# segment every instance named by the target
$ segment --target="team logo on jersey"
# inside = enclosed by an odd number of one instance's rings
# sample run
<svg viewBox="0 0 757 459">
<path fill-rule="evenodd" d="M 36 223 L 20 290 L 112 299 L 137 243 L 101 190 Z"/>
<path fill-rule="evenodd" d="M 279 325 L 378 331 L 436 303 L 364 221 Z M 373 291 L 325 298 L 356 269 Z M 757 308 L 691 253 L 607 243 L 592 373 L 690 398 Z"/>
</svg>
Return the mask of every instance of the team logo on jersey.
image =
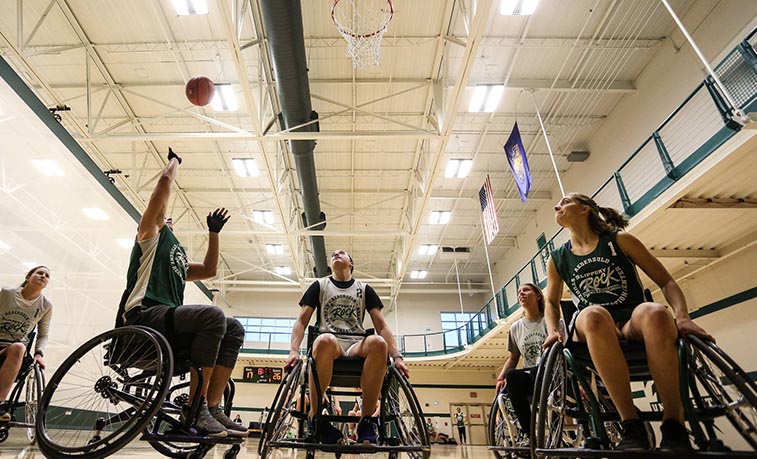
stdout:
<svg viewBox="0 0 757 459">
<path fill-rule="evenodd" d="M 528 334 L 527 334 L 523 341 L 523 356 L 525 361 L 525 365 L 534 366 L 538 363 L 542 354 L 542 345 L 546 338 L 546 336 L 541 332 L 533 332 Z"/>
<path fill-rule="evenodd" d="M 186 279 L 189 263 L 186 254 L 183 249 L 179 244 L 175 244 L 171 247 L 170 254 L 170 260 L 171 266 L 175 274 L 179 276 L 182 280 Z"/>
<path fill-rule="evenodd" d="M 358 317 L 357 302 L 355 298 L 349 295 L 342 294 L 329 298 L 326 304 L 322 305 L 324 320 L 328 329 L 338 333 L 356 333 L 359 329 L 360 323 Z"/>
<path fill-rule="evenodd" d="M 10 311 L 5 313 L 0 320 L 0 335 L 4 335 L 9 336 L 18 341 L 24 340 L 29 331 L 28 329 L 31 318 L 28 315 L 21 311 Z"/>
<path fill-rule="evenodd" d="M 582 303 L 601 306 L 606 306 L 625 303 L 628 298 L 628 280 L 621 267 L 612 263 L 610 259 L 602 257 L 592 257 L 584 260 L 575 267 L 573 276 L 571 280 L 571 289 Z"/>
</svg>

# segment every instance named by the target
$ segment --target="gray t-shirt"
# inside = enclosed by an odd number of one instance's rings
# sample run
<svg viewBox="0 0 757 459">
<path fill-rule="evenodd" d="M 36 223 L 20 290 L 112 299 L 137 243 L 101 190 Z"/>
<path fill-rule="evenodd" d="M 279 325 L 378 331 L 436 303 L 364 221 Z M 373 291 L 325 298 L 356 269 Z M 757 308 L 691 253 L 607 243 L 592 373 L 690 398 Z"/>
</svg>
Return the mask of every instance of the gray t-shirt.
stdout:
<svg viewBox="0 0 757 459">
<path fill-rule="evenodd" d="M 542 346 L 548 334 L 546 326 L 546 322 L 543 317 L 537 321 L 531 321 L 523 317 L 512 325 L 509 332 L 508 349 L 509 352 L 517 352 L 523 357 L 524 361 L 523 368 L 529 368 L 537 366 L 540 360 L 542 353 Z"/>
<path fill-rule="evenodd" d="M 35 326 L 39 325 L 35 346 L 35 350 L 43 350 L 48 338 L 49 330 L 52 314 L 52 303 L 42 295 L 32 300 L 27 300 L 21 295 L 22 287 L 12 288 L 5 287 L 0 290 L 0 344 L 16 342 L 27 344 L 28 334 L 33 330 Z"/>
</svg>

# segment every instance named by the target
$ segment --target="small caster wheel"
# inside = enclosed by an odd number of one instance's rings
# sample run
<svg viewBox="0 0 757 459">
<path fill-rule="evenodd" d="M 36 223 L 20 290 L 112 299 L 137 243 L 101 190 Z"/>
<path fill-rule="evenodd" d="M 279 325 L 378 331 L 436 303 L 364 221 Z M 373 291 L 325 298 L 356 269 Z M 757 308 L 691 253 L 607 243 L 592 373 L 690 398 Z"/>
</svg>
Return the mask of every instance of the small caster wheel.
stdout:
<svg viewBox="0 0 757 459">
<path fill-rule="evenodd" d="M 0 431 L 0 443 L 1 443 L 8 439 L 9 433 L 7 428 L 1 428 Z"/>
<path fill-rule="evenodd" d="M 224 459 L 236 459 L 238 454 L 239 453 L 241 449 L 239 445 L 233 445 L 231 448 L 224 453 Z"/>
<path fill-rule="evenodd" d="M 315 451 L 309 450 L 306 453 L 306 459 L 314 459 L 315 457 Z"/>
<path fill-rule="evenodd" d="M 88 441 L 88 445 L 94 444 L 95 443 L 101 440 L 101 438 L 99 435 L 95 435 Z"/>
</svg>

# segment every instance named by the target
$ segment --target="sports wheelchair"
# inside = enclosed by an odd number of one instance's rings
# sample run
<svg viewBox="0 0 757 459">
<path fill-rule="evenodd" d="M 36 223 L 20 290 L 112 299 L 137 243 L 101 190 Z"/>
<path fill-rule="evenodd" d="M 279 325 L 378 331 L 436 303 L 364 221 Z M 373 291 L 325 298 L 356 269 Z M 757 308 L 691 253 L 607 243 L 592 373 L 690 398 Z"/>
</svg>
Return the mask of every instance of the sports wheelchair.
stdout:
<svg viewBox="0 0 757 459">
<path fill-rule="evenodd" d="M 690 454 L 656 451 L 637 452 L 611 451 L 620 440 L 620 418 L 591 361 L 587 346 L 579 342 L 554 343 L 542 360 L 538 369 L 532 406 L 531 445 L 532 457 L 638 457 L 641 453 L 645 458 L 664 457 L 754 457 L 757 446 L 757 388 L 746 373 L 716 345 L 691 336 L 677 341 L 679 364 L 680 389 L 685 415 L 697 450 Z M 646 361 L 646 352 L 643 343 L 621 341 L 621 347 L 628 363 L 632 381 L 649 381 L 651 377 Z M 726 432 L 729 422 L 748 445 L 748 451 L 733 452 L 718 436 L 718 432 Z M 646 425 L 651 444 L 655 446 L 654 437 L 649 422 L 662 420 L 662 410 L 638 411 Z M 572 317 L 576 307 L 569 301 L 562 301 L 561 306 L 564 317 Z M 566 428 L 567 421 L 579 426 L 577 433 L 570 435 Z"/>
<path fill-rule="evenodd" d="M 357 416 L 343 416 L 333 414 L 334 396 L 354 396 L 362 394 L 353 390 L 359 386 L 364 359 L 355 357 L 343 357 L 334 361 L 332 380 L 325 393 L 327 403 L 317 397 L 313 398 L 309 393 L 310 369 L 318 384 L 312 352 L 312 345 L 318 333 L 312 325 L 308 330 L 307 356 L 305 361 L 299 361 L 287 374 L 281 384 L 273 401 L 259 447 L 259 453 L 262 459 L 270 458 L 274 450 L 280 448 L 291 448 L 306 449 L 306 459 L 314 459 L 316 450 L 335 453 L 338 459 L 342 454 L 387 453 L 390 459 L 397 459 L 400 453 L 406 453 L 413 459 L 429 459 L 430 445 L 420 405 L 407 379 L 389 361 L 380 394 L 379 439 L 376 445 L 359 444 L 348 442 L 344 444 L 321 444 L 321 434 L 317 428 L 321 421 L 327 421 L 337 425 L 341 423 L 357 423 L 361 419 Z M 314 419 L 315 432 L 306 433 L 306 423 L 309 403 L 317 403 L 318 419 Z M 373 335 L 374 330 L 368 330 L 363 336 Z M 340 391 L 335 388 L 353 388 L 349 391 Z"/>
<path fill-rule="evenodd" d="M 211 437 L 193 428 L 201 405 L 199 390 L 191 400 L 188 394 L 189 381 L 182 381 L 191 368 L 198 372 L 198 388 L 202 383 L 202 370 L 188 360 L 181 349 L 175 354 L 164 336 L 152 329 L 141 326 L 122 326 L 96 336 L 81 346 L 62 363 L 50 380 L 40 400 L 36 426 L 39 448 L 46 457 L 54 459 L 98 459 L 115 453 L 139 435 L 160 453 L 173 458 L 200 459 L 217 444 L 232 445 L 224 454 L 224 459 L 234 459 L 239 454 L 242 437 Z M 224 404 L 228 415 L 233 399 L 233 386 L 227 386 Z"/>
<path fill-rule="evenodd" d="M 488 444 L 491 450 L 497 459 L 506 459 L 518 457 L 530 457 L 530 449 L 528 445 L 523 442 L 526 440 L 525 431 L 520 425 L 510 400 L 510 396 L 505 389 L 495 395 L 490 410 L 488 430 Z"/>
<path fill-rule="evenodd" d="M 41 368 L 34 362 L 34 358 L 30 352 L 36 334 L 35 330 L 28 335 L 28 342 L 19 373 L 16 377 L 14 386 L 7 401 L 3 401 L 0 405 L 6 411 L 11 414 L 11 420 L 7 422 L 0 422 L 0 443 L 6 441 L 9 436 L 9 430 L 14 427 L 20 427 L 25 428 L 29 443 L 33 445 L 36 441 L 36 435 L 34 426 L 37 412 L 38 404 L 45 386 L 44 375 Z M 21 423 L 17 420 L 15 412 L 22 408 L 24 417 Z M 0 366 L 5 362 L 5 356 L 0 356 Z M 21 399 L 23 393 L 25 399 Z"/>
</svg>

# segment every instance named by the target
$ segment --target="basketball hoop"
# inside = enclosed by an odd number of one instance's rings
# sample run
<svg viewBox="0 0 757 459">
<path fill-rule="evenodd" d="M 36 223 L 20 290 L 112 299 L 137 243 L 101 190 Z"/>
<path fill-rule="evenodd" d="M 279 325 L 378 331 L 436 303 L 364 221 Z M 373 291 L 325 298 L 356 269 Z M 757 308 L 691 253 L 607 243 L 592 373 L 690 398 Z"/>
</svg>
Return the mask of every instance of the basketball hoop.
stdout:
<svg viewBox="0 0 757 459">
<path fill-rule="evenodd" d="M 394 13 L 392 0 L 334 0 L 331 12 L 332 17 L 337 29 L 347 42 L 347 53 L 353 62 L 353 68 L 365 69 L 378 66 L 380 62 L 380 44 Z"/>
</svg>

